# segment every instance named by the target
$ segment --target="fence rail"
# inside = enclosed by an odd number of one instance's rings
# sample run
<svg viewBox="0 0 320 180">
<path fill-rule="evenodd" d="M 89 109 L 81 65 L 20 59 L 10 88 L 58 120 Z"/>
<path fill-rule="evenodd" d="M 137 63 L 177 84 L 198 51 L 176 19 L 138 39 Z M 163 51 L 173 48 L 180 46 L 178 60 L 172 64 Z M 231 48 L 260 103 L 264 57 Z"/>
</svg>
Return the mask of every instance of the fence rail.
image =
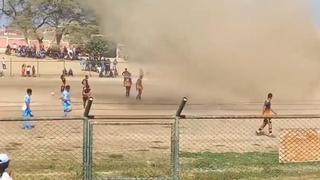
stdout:
<svg viewBox="0 0 320 180">
<path fill-rule="evenodd" d="M 170 116 L 98 116 L 92 119 L 81 117 L 62 118 L 58 117 L 41 117 L 32 119 L 35 126 L 32 130 L 24 130 L 20 128 L 21 118 L 0 119 L 0 152 L 9 154 L 12 159 L 11 166 L 15 179 L 153 179 L 264 179 L 299 177 L 303 179 L 320 178 L 320 155 L 319 151 L 320 145 L 320 115 L 314 114 L 304 115 L 287 115 L 271 117 L 273 137 L 269 137 L 264 134 L 256 135 L 255 131 L 260 127 L 264 120 L 264 116 L 247 115 L 235 116 L 192 116 L 188 115 L 180 117 Z M 263 131 L 268 134 L 268 124 Z M 288 162 L 310 162 L 291 164 Z"/>
</svg>

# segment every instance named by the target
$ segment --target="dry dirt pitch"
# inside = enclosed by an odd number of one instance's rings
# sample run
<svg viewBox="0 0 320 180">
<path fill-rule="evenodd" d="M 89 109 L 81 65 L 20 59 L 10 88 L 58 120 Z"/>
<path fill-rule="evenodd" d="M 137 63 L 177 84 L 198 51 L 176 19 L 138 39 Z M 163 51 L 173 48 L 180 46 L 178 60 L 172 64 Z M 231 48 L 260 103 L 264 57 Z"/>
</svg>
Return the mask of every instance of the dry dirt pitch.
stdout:
<svg viewBox="0 0 320 180">
<path fill-rule="evenodd" d="M 56 167 L 54 164 L 62 159 L 64 164 L 72 170 L 69 160 L 77 163 L 76 172 L 81 172 L 82 152 L 82 121 L 34 122 L 36 126 L 32 131 L 25 131 L 19 128 L 20 122 L 1 121 L 1 136 L 0 151 L 11 154 L 14 166 L 24 172 L 28 172 L 30 167 L 26 168 L 21 163 L 37 167 L 32 169 L 40 174 L 52 173 L 57 170 L 60 174 L 68 173 L 68 168 Z M 278 138 L 269 138 L 265 136 L 255 136 L 255 131 L 260 125 L 262 120 L 258 119 L 237 120 L 233 119 L 223 120 L 182 120 L 180 124 L 181 130 L 180 150 L 186 152 L 200 152 L 204 151 L 221 152 L 274 151 L 278 151 Z M 126 152 L 130 158 L 133 153 L 137 157 L 144 157 L 149 164 L 158 159 L 166 159 L 162 165 L 168 168 L 170 148 L 170 126 L 154 126 L 150 125 L 140 126 L 114 126 L 100 125 L 94 127 L 94 151 L 96 159 L 109 160 L 111 156 L 117 158 L 125 156 Z M 100 115 L 174 115 L 181 97 L 173 98 L 167 98 L 162 95 L 165 90 L 151 80 L 145 79 L 145 90 L 142 101 L 136 101 L 134 97 L 136 93 L 133 88 L 131 98 L 125 97 L 121 78 L 112 79 L 104 78 L 99 78 L 93 73 L 89 80 L 93 93 L 94 103 L 91 114 Z M 31 106 L 36 117 L 53 116 L 63 116 L 61 103 L 58 98 L 60 85 L 59 74 L 58 70 L 53 72 L 53 75 L 30 78 L 16 76 L 0 78 L 0 93 L 0 109 L 1 119 L 20 117 L 22 104 L 26 88 L 33 88 L 33 93 Z M 261 104 L 254 103 L 238 104 L 210 105 L 199 102 L 189 102 L 184 112 L 191 115 L 200 114 L 230 115 L 237 114 L 260 114 Z M 78 76 L 71 78 L 67 78 L 67 83 L 71 85 L 73 111 L 69 114 L 73 116 L 81 116 L 83 112 L 81 101 L 81 80 L 83 75 L 89 73 L 80 71 L 79 62 L 71 62 L 74 73 Z M 282 119 L 273 121 L 274 133 L 277 137 L 281 128 L 320 128 L 320 123 L 318 119 Z M 303 103 L 297 104 L 275 104 L 274 108 L 281 114 L 290 114 L 317 113 L 320 104 Z M 44 63 L 42 71 L 47 68 L 51 70 L 56 66 L 60 66 L 61 62 Z M 119 71 L 126 66 L 134 72 L 138 72 L 137 65 L 123 64 Z M 163 172 L 151 172 L 155 174 L 163 174 Z M 56 93 L 53 97 L 50 92 Z M 168 122 L 173 120 L 161 120 Z M 108 169 L 119 167 L 115 166 Z"/>
</svg>

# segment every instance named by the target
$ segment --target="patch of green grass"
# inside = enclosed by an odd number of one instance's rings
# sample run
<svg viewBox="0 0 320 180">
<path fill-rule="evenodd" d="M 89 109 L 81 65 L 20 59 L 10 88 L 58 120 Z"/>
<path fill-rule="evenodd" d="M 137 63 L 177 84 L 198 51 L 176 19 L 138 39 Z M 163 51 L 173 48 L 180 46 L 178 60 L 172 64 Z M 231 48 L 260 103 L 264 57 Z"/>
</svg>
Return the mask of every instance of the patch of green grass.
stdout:
<svg viewBox="0 0 320 180">
<path fill-rule="evenodd" d="M 155 158 L 147 155 L 138 157 L 134 156 L 115 154 L 103 154 L 103 157 L 100 153 L 100 158 L 94 159 L 93 170 L 95 178 L 100 176 L 103 177 L 157 177 L 170 176 L 170 167 L 169 156 L 165 157 L 159 157 Z"/>
<path fill-rule="evenodd" d="M 187 180 L 192 179 L 202 180 L 209 179 L 272 179 L 286 179 L 290 177 L 298 177 L 311 176 L 320 177 L 320 163 L 317 162 L 309 163 L 280 164 L 278 160 L 278 152 L 259 152 L 237 153 L 214 153 L 210 152 L 196 153 L 185 152 L 181 153 L 182 171 L 182 178 Z"/>
</svg>

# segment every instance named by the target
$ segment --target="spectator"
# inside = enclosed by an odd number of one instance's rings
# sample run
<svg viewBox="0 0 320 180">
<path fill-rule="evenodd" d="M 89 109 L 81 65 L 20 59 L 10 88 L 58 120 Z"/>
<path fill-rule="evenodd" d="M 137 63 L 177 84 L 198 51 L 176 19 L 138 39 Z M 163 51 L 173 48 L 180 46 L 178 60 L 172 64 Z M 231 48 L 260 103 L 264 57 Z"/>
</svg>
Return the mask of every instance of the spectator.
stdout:
<svg viewBox="0 0 320 180">
<path fill-rule="evenodd" d="M 73 76 L 73 72 L 71 68 L 70 68 L 68 72 L 68 76 Z"/>
<path fill-rule="evenodd" d="M 3 77 L 4 75 L 4 71 L 2 66 L 0 66 L 0 77 Z"/>
<path fill-rule="evenodd" d="M 27 65 L 26 72 L 27 76 L 30 77 L 31 75 L 31 66 L 29 65 Z"/>
<path fill-rule="evenodd" d="M 67 76 L 68 74 L 67 70 L 66 69 L 65 67 L 62 72 L 62 75 Z"/>
<path fill-rule="evenodd" d="M 2 61 L 2 66 L 4 70 L 8 68 L 6 68 L 5 58 L 3 56 Z"/>
<path fill-rule="evenodd" d="M 36 77 L 36 71 L 35 66 L 32 66 L 32 76 L 35 77 Z"/>
<path fill-rule="evenodd" d="M 118 73 L 117 69 L 114 69 L 114 76 L 115 78 L 118 77 Z"/>
<path fill-rule="evenodd" d="M 10 161 L 10 159 L 7 154 L 0 154 L 0 180 L 12 180 L 12 176 L 11 178 L 8 172 L 5 171 L 8 169 Z"/>
<path fill-rule="evenodd" d="M 24 77 L 25 77 L 26 73 L 26 64 L 22 64 L 21 71 L 21 76 Z"/>
<path fill-rule="evenodd" d="M 11 50 L 12 50 L 10 46 L 11 45 L 7 45 L 5 53 L 7 55 L 11 55 Z"/>
</svg>

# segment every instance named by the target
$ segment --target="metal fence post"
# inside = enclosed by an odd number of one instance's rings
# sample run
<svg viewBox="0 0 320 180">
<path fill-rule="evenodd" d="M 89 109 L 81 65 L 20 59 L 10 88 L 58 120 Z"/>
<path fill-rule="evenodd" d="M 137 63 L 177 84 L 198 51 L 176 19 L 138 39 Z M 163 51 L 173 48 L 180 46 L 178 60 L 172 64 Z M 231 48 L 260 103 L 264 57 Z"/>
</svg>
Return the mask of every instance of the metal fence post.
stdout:
<svg viewBox="0 0 320 180">
<path fill-rule="evenodd" d="M 89 120 L 89 133 L 88 132 L 89 137 L 88 139 L 89 141 L 88 146 L 89 144 L 89 148 L 88 151 L 89 149 L 88 160 L 89 165 L 88 168 L 89 168 L 88 171 L 88 176 L 90 180 L 92 179 L 92 169 L 93 163 L 92 165 L 93 154 L 92 149 L 93 151 L 93 124 L 92 122 L 91 124 Z"/>
<path fill-rule="evenodd" d="M 86 180 L 87 175 L 86 170 L 86 162 L 87 158 L 86 155 L 87 155 L 86 151 L 86 147 L 87 141 L 86 143 L 87 139 L 86 137 L 87 131 L 87 126 L 86 128 L 87 124 L 88 118 L 84 117 L 83 120 L 83 180 Z"/>
<path fill-rule="evenodd" d="M 173 154 L 173 158 L 172 156 L 173 164 L 173 180 L 179 180 L 180 178 L 180 171 L 179 148 L 179 119 L 181 119 L 177 116 L 175 119 L 174 123 L 173 134 L 173 139 L 174 137 L 173 144 L 173 148 L 172 146 Z"/>
<path fill-rule="evenodd" d="M 171 124 L 171 142 L 170 147 L 171 145 L 170 149 L 171 148 L 170 160 L 171 176 L 173 179 L 175 172 L 174 174 L 175 170 L 174 172 L 175 166 L 175 155 L 174 157 L 175 153 L 175 125 L 173 124 Z"/>
<path fill-rule="evenodd" d="M 180 160 L 179 155 L 180 149 L 179 145 L 180 141 L 179 122 L 180 118 L 183 117 L 181 114 L 185 106 L 188 99 L 185 97 L 184 96 L 177 111 L 174 123 L 174 131 L 173 129 L 174 135 L 171 137 L 175 138 L 171 141 L 173 142 L 173 147 L 171 147 L 173 154 L 172 161 L 173 159 L 173 167 L 172 172 L 173 180 L 179 180 L 180 178 Z"/>
<path fill-rule="evenodd" d="M 90 151 L 89 153 L 90 145 L 90 132 L 89 125 L 90 123 L 88 118 L 86 117 L 84 117 L 83 134 L 83 168 L 83 180 L 90 180 L 90 172 L 89 174 L 90 166 L 89 161 Z"/>
<path fill-rule="evenodd" d="M 86 105 L 84 113 L 84 117 L 90 117 L 92 116 L 89 116 L 90 110 L 93 102 L 93 98 L 91 96 L 88 100 L 87 104 Z"/>
</svg>

